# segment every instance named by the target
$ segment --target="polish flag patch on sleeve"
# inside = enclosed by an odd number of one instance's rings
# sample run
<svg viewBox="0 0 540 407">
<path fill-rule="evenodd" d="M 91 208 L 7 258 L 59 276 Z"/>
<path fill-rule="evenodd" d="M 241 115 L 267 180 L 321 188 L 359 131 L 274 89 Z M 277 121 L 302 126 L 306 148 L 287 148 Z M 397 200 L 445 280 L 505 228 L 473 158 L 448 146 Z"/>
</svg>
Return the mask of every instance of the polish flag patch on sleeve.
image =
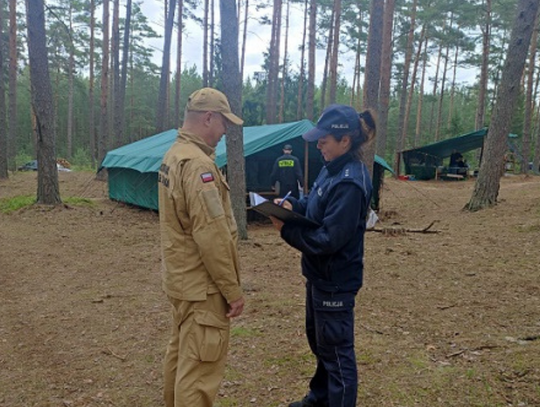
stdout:
<svg viewBox="0 0 540 407">
<path fill-rule="evenodd" d="M 203 183 L 211 182 L 214 181 L 214 177 L 212 173 L 210 172 L 205 172 L 207 173 L 203 173 L 200 175 Z"/>
</svg>

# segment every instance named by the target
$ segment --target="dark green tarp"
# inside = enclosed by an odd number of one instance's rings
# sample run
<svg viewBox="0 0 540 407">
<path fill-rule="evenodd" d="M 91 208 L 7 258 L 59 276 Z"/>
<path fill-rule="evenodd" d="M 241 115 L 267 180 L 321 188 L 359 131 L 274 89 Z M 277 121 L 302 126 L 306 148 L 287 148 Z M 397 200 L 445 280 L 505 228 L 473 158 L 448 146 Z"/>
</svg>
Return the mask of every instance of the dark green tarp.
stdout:
<svg viewBox="0 0 540 407">
<path fill-rule="evenodd" d="M 402 151 L 401 153 L 406 173 L 414 175 L 418 179 L 430 179 L 434 178 L 438 167 L 443 166 L 443 160 L 451 155 L 455 151 L 463 153 L 483 147 L 484 140 L 488 134 L 488 127 L 483 129 L 452 138 L 426 145 L 418 148 Z M 516 138 L 519 136 L 510 132 L 507 139 Z M 508 139 L 508 145 L 511 150 L 513 145 Z"/>
<path fill-rule="evenodd" d="M 406 173 L 414 175 L 418 179 L 429 179 L 434 178 L 438 167 L 443 165 L 443 159 L 449 157 L 453 151 L 458 151 L 462 153 L 480 148 L 483 146 L 484 139 L 487 134 L 487 127 L 483 129 L 438 142 L 429 144 L 418 148 L 402 151 L 401 153 Z"/>
<path fill-rule="evenodd" d="M 109 198 L 151 209 L 158 209 L 157 174 L 163 157 L 176 138 L 178 130 L 174 129 L 132 143 L 108 152 L 103 161 L 100 168 L 107 168 L 108 174 Z M 271 125 L 243 127 L 245 164 L 246 172 L 246 186 L 248 190 L 257 192 L 270 191 L 270 173 L 275 159 L 282 154 L 282 148 L 285 142 L 293 146 L 293 154 L 304 164 L 306 143 L 300 136 L 312 128 L 313 124 L 308 120 L 303 120 L 296 122 Z M 308 143 L 309 153 L 309 165 L 308 186 L 312 184 L 322 165 L 321 159 L 315 143 Z M 216 164 L 221 168 L 226 166 L 227 162 L 225 136 L 216 147 Z M 375 161 L 378 166 L 392 172 L 391 167 L 380 157 L 376 156 Z"/>
</svg>

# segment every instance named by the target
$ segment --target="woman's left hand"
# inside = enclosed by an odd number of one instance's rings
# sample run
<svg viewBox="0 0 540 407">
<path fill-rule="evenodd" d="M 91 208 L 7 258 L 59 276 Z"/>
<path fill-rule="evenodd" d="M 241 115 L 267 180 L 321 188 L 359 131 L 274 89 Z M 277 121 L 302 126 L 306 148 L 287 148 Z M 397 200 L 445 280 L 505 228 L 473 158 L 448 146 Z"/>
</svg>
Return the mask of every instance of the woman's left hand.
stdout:
<svg viewBox="0 0 540 407">
<path fill-rule="evenodd" d="M 270 218 L 276 230 L 278 230 L 280 233 L 284 223 L 284 222 L 275 217 L 271 216 L 270 217 Z"/>
</svg>

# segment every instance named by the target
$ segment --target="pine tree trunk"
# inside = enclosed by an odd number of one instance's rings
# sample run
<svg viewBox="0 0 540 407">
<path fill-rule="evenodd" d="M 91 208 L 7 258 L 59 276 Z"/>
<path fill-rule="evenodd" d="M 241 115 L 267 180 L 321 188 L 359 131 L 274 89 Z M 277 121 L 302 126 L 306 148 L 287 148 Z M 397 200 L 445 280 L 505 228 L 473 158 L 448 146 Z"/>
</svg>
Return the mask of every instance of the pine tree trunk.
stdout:
<svg viewBox="0 0 540 407">
<path fill-rule="evenodd" d="M 135 105 L 134 98 L 134 75 L 133 56 L 133 52 L 130 50 L 129 67 L 130 73 L 129 78 L 130 98 L 129 103 L 130 109 L 129 118 L 129 122 L 132 123 L 134 118 Z M 141 138 L 140 137 L 141 130 L 140 127 L 136 130 L 138 131 L 137 135 L 133 134 L 135 129 L 128 132 L 128 142 L 132 142 Z"/>
<path fill-rule="evenodd" d="M 359 112 L 364 104 L 363 97 L 361 86 L 362 86 L 361 80 L 362 70 L 362 65 L 361 60 L 362 50 L 361 46 L 362 42 L 361 33 L 362 35 L 361 28 L 359 28 L 359 36 L 356 51 L 356 60 L 357 68 L 355 73 L 356 75 L 356 87 L 352 90 L 355 92 L 355 96 L 356 102 L 354 106 Z M 363 14 L 361 10 L 359 10 L 358 15 L 358 26 L 361 27 L 363 19 Z"/>
<path fill-rule="evenodd" d="M 209 22 L 208 24 L 209 16 L 208 18 L 209 12 L 209 0 L 204 0 L 204 6 L 203 29 L 203 87 L 209 87 L 208 59 L 208 40 Z"/>
<path fill-rule="evenodd" d="M 501 35 L 501 44 L 496 47 L 500 50 L 500 54 L 489 58 L 492 60 L 496 60 L 497 64 L 495 68 L 495 73 L 493 76 L 493 84 L 491 92 L 491 98 L 489 94 L 487 98 L 490 102 L 489 107 L 490 110 L 493 110 L 498 93 L 500 82 L 500 78 L 502 74 L 504 59 L 504 51 L 507 47 L 506 38 L 509 34 L 505 29 Z M 488 94 L 489 87 L 486 92 Z M 520 84 L 521 88 L 524 87 Z"/>
<path fill-rule="evenodd" d="M 538 91 L 540 83 L 540 75 L 536 75 L 534 88 L 533 99 L 532 97 L 533 103 L 533 112 L 536 108 L 536 102 L 538 95 Z M 538 30 L 538 25 L 536 29 Z"/>
<path fill-rule="evenodd" d="M 16 169 L 16 159 L 17 150 L 16 146 L 17 130 L 17 65 L 18 61 L 17 48 L 17 31 L 16 8 L 16 0 L 9 0 L 9 85 L 8 98 L 9 102 L 8 111 L 8 133 L 7 137 L 8 151 L 8 168 L 14 172 Z"/>
<path fill-rule="evenodd" d="M 358 46 L 358 42 L 357 44 L 355 56 L 355 62 L 352 81 L 350 98 L 349 100 L 349 104 L 354 107 L 356 102 L 356 85 L 357 77 L 359 69 L 360 62 L 359 59 Z"/>
<path fill-rule="evenodd" d="M 267 124 L 272 124 L 276 122 L 277 116 L 277 91 L 279 68 L 280 45 L 282 4 L 282 0 L 274 0 L 273 5 L 273 12 L 272 27 L 271 40 L 269 52 L 269 67 L 267 89 L 266 120 Z"/>
<path fill-rule="evenodd" d="M 94 57 L 95 53 L 94 49 L 95 45 L 95 0 L 90 0 L 90 34 L 89 57 L 89 98 L 88 96 L 89 104 L 89 141 L 92 166 L 96 166 L 97 155 L 97 146 L 98 144 L 96 138 L 97 134 L 96 131 L 94 101 Z"/>
<path fill-rule="evenodd" d="M 38 149 L 37 150 L 38 172 L 37 204 L 56 205 L 61 203 L 56 161 L 54 123 L 53 97 L 48 65 L 48 61 L 43 0 L 27 0 L 28 54 L 29 58 L 32 105 L 36 116 L 37 132 L 36 136 Z"/>
<path fill-rule="evenodd" d="M 485 0 L 485 23 L 482 28 L 482 41 L 483 45 L 482 52 L 482 61 L 480 73 L 479 88 L 477 108 L 475 123 L 475 130 L 478 130 L 484 127 L 485 123 L 485 110 L 488 76 L 488 71 L 490 52 L 491 22 L 491 0 Z"/>
<path fill-rule="evenodd" d="M 529 62 L 527 70 L 527 83 L 524 110 L 524 117 L 522 141 L 522 152 L 521 173 L 526 174 L 529 169 L 529 163 L 531 155 L 531 128 L 533 105 L 533 95 L 534 77 L 538 31 L 537 27 L 538 15 L 535 24 L 535 29 L 533 30 L 529 53 Z"/>
<path fill-rule="evenodd" d="M 512 117 L 520 90 L 519 84 L 523 70 L 534 27 L 534 23 L 538 10 L 540 0 L 519 0 L 517 7 L 517 13 L 514 23 L 502 74 L 502 78 L 490 126 L 489 137 L 487 137 L 484 156 L 472 196 L 466 207 L 469 211 L 473 211 L 492 206 L 496 204 L 500 186 L 500 180 L 504 171 L 504 162 L 503 158 L 507 147 L 507 139 Z"/>
<path fill-rule="evenodd" d="M 127 69 L 129 54 L 129 43 L 131 24 L 132 0 L 127 0 L 126 9 L 126 16 L 124 24 L 124 29 L 122 53 L 122 59 L 120 75 L 120 79 L 118 101 L 118 127 L 119 125 L 118 134 L 119 140 L 124 141 L 125 113 L 125 98 L 127 83 Z"/>
<path fill-rule="evenodd" d="M 450 44 L 447 43 L 444 59 L 443 73 L 441 83 L 441 89 L 439 97 L 437 117 L 435 135 L 435 140 L 439 140 L 441 127 L 442 123 L 442 113 L 444 97 L 447 70 L 449 55 Z M 450 19 L 449 30 L 451 30 L 453 23 L 453 13 L 451 13 Z"/>
<path fill-rule="evenodd" d="M 301 47 L 300 70 L 298 87 L 297 106 L 296 120 L 301 120 L 303 117 L 303 93 L 305 70 L 305 58 L 306 40 L 307 32 L 308 10 L 308 0 L 304 0 L 304 15 L 303 30 Z"/>
<path fill-rule="evenodd" d="M 423 44 L 424 38 L 426 31 L 426 25 L 424 25 L 422 29 L 419 41 L 418 48 L 416 53 L 413 67 L 413 71 L 411 76 L 410 87 L 406 104 L 405 114 L 404 121 L 405 135 L 408 133 L 409 119 L 412 106 L 413 98 L 415 91 L 415 86 L 419 62 L 422 51 Z"/>
<path fill-rule="evenodd" d="M 59 112 L 60 86 L 60 77 L 61 79 L 60 65 L 58 64 L 56 68 L 55 76 L 54 81 L 55 81 L 53 89 L 53 96 L 54 112 Z M 59 134 L 59 115 L 54 115 L 54 130 L 55 134 Z M 37 153 L 37 143 L 35 146 L 35 150 Z"/>
<path fill-rule="evenodd" d="M 235 0 L 220 0 L 221 24 L 221 40 L 223 62 L 222 71 L 222 80 L 224 91 L 228 98 L 233 112 L 237 115 L 241 116 L 241 104 L 242 82 L 240 75 L 238 45 L 238 21 Z M 231 199 L 233 210 L 238 227 L 239 238 L 243 240 L 247 239 L 246 201 L 245 166 L 242 126 L 230 125 L 226 137 L 228 179 L 231 190 Z"/>
<path fill-rule="evenodd" d="M 364 109 L 370 109 L 377 113 L 379 106 L 379 96 L 382 53 L 382 39 L 383 35 L 382 30 L 383 24 L 384 4 L 384 0 L 372 0 L 370 11 L 370 20 L 368 38 L 364 83 L 364 88 L 363 103 Z"/>
<path fill-rule="evenodd" d="M 536 112 L 536 128 L 535 132 L 536 136 L 536 142 L 533 163 L 533 171 L 536 173 L 540 172 L 540 104 Z"/>
<path fill-rule="evenodd" d="M 383 37 L 381 69 L 380 99 L 378 115 L 377 138 L 377 144 L 376 151 L 378 155 L 384 157 L 386 152 L 388 125 L 388 116 L 390 100 L 390 89 L 391 81 L 392 59 L 393 23 L 395 7 L 395 0 L 386 0 L 385 4 L 383 22 Z"/>
<path fill-rule="evenodd" d="M 161 132 L 169 127 L 168 119 L 169 115 L 169 104 L 170 62 L 170 55 L 172 32 L 174 25 L 174 16 L 176 8 L 176 0 L 164 0 L 169 1 L 168 6 L 168 12 L 165 24 L 165 34 L 163 54 L 160 80 L 160 84 L 157 107 L 156 120 L 156 128 L 157 132 Z"/>
<path fill-rule="evenodd" d="M 427 54 L 428 38 L 426 38 L 423 55 L 422 76 L 421 74 L 420 88 L 419 92 L 417 109 L 416 122 L 415 132 L 414 147 L 420 145 L 421 139 L 421 130 L 423 107 L 423 101 L 425 78 L 427 62 Z"/>
<path fill-rule="evenodd" d="M 382 34 L 384 7 L 384 0 L 372 0 L 371 4 L 367 54 L 366 61 L 364 91 L 364 99 L 363 97 L 364 108 L 377 113 L 379 106 L 379 94 L 381 66 L 382 40 Z M 373 168 L 376 144 L 373 142 L 363 144 L 362 151 L 363 161 L 368 169 L 373 179 Z"/>
<path fill-rule="evenodd" d="M 434 80 L 433 90 L 432 97 L 433 101 L 431 103 L 431 107 L 429 119 L 429 135 L 433 134 L 433 126 L 434 116 L 435 102 L 437 93 L 439 76 L 440 66 L 442 55 L 442 51 L 443 47 L 442 40 L 439 46 L 438 55 L 437 59 L 436 70 Z M 446 19 L 443 26 L 443 31 L 446 21 Z"/>
<path fill-rule="evenodd" d="M 350 105 L 354 107 L 356 110 L 360 110 L 360 106 L 361 104 L 359 92 L 357 90 L 357 86 L 360 80 L 360 72 L 361 68 L 360 57 L 361 52 L 360 48 L 361 44 L 361 40 L 362 39 L 358 38 L 356 46 L 355 55 L 355 64 L 353 74 L 353 79 L 351 87 Z"/>
<path fill-rule="evenodd" d="M 321 111 L 326 107 L 328 78 L 329 68 L 331 58 L 333 50 L 332 50 L 334 31 L 334 23 L 335 9 L 332 10 L 330 21 L 333 22 L 330 24 L 325 58 L 325 62 L 323 71 L 323 75 L 321 87 L 320 108 Z"/>
<path fill-rule="evenodd" d="M 243 27 L 242 47 L 241 58 L 240 69 L 242 81 L 243 82 L 244 78 L 244 74 L 245 54 L 246 50 L 247 34 L 247 25 L 249 13 L 248 11 L 249 9 L 249 0 L 245 0 L 244 20 Z"/>
<path fill-rule="evenodd" d="M 0 77 L 0 179 L 8 179 L 8 164 L 7 137 L 6 114 L 5 86 L 4 75 L 4 22 L 4 8 L 3 5 L 0 9 L 0 72 L 2 73 L 2 77 Z"/>
<path fill-rule="evenodd" d="M 70 42 L 69 46 L 68 69 L 68 96 L 67 129 L 66 133 L 67 139 L 67 159 L 71 161 L 73 154 L 73 121 L 74 79 L 75 62 L 74 49 L 74 45 L 72 41 L 73 35 L 72 8 L 72 4 L 70 1 L 69 6 L 69 26 Z"/>
<path fill-rule="evenodd" d="M 280 91 L 279 119 L 278 122 L 283 124 L 284 116 L 285 94 L 285 85 L 287 76 L 288 58 L 288 45 L 289 23 L 290 1 L 291 0 L 287 1 L 285 30 L 283 66 L 281 82 Z"/>
<path fill-rule="evenodd" d="M 308 64 L 308 77 L 306 101 L 306 115 L 309 120 L 314 120 L 314 101 L 315 85 L 316 41 L 316 28 L 317 6 L 317 0 L 310 0 L 309 21 L 309 41 Z"/>
<path fill-rule="evenodd" d="M 174 106 L 174 127 L 179 129 L 180 125 L 180 103 L 181 87 L 182 65 L 182 57 L 183 35 L 182 37 L 183 29 L 183 0 L 178 0 L 178 10 L 177 33 L 177 50 L 176 73 L 175 91 Z"/>
<path fill-rule="evenodd" d="M 341 0 L 334 0 L 334 21 L 333 26 L 335 26 L 334 30 L 332 50 L 331 58 L 330 63 L 330 82 L 329 103 L 336 103 L 337 74 L 338 65 L 339 49 L 340 32 L 341 12 Z"/>
<path fill-rule="evenodd" d="M 115 148 L 120 146 L 122 142 L 120 112 L 120 61 L 120 38 L 119 15 L 119 0 L 113 0 L 113 11 L 112 34 L 111 44 L 112 74 L 112 115 L 113 125 L 112 144 Z"/>
<path fill-rule="evenodd" d="M 211 13 L 210 20 L 210 44 L 209 67 L 209 86 L 213 87 L 215 85 L 214 74 L 215 66 L 214 62 L 215 36 L 214 29 L 215 31 L 215 13 L 214 11 L 215 7 L 214 0 L 211 0 L 211 7 L 210 9 Z"/>
<path fill-rule="evenodd" d="M 457 73 L 458 59 L 459 49 L 459 45 L 456 45 L 454 57 L 453 72 L 451 87 L 449 109 L 447 121 L 447 129 L 450 130 L 451 126 L 454 106 L 455 92 L 456 81 Z"/>
<path fill-rule="evenodd" d="M 109 91 L 108 87 L 109 75 L 109 0 L 103 0 L 102 9 L 103 7 L 102 30 L 102 58 L 101 81 L 101 92 L 100 107 L 101 111 L 100 130 L 98 148 L 98 166 L 101 164 L 107 152 L 109 139 L 109 125 L 108 102 Z M 98 175 L 98 179 L 104 179 L 105 175 L 102 170 Z"/>
<path fill-rule="evenodd" d="M 414 34 L 416 18 L 417 0 L 413 0 L 413 5 L 412 5 L 410 26 L 408 36 L 403 72 L 402 84 L 400 94 L 399 114 L 398 123 L 398 129 L 395 146 L 395 154 L 396 158 L 394 164 L 394 170 L 397 175 L 399 172 L 399 168 L 398 153 L 404 149 L 407 130 L 405 121 L 405 117 L 407 96 L 407 90 L 409 83 L 409 72 L 414 49 Z"/>
</svg>

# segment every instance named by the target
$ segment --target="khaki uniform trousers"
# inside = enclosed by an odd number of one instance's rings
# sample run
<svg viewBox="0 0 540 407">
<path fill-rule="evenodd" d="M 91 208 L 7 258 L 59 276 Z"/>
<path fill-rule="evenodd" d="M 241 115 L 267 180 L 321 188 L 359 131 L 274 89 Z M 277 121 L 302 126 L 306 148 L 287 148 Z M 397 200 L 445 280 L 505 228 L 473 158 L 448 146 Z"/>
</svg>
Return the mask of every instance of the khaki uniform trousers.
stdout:
<svg viewBox="0 0 540 407">
<path fill-rule="evenodd" d="M 219 293 L 208 295 L 206 300 L 196 302 L 184 301 L 168 297 L 173 306 L 173 323 L 171 339 L 168 344 L 164 362 L 164 398 L 166 407 L 212 407 L 215 398 L 224 374 L 229 340 L 230 320 L 225 316 L 228 307 L 225 298 Z"/>
</svg>

